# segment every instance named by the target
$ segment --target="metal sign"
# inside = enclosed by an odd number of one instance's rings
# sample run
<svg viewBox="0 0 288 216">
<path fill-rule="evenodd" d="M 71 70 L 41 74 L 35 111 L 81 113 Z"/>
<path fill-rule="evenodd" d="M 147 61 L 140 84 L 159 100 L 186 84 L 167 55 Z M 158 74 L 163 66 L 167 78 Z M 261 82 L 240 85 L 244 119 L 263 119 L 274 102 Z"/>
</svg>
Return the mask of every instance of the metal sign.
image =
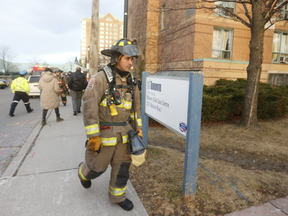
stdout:
<svg viewBox="0 0 288 216">
<path fill-rule="evenodd" d="M 187 126 L 187 119 L 188 97 L 189 83 L 189 79 L 182 78 L 173 78 L 154 77 L 148 76 L 146 79 L 146 94 L 145 113 L 150 117 L 154 119 L 175 132 L 180 135 L 184 138 L 186 138 Z"/>
</svg>

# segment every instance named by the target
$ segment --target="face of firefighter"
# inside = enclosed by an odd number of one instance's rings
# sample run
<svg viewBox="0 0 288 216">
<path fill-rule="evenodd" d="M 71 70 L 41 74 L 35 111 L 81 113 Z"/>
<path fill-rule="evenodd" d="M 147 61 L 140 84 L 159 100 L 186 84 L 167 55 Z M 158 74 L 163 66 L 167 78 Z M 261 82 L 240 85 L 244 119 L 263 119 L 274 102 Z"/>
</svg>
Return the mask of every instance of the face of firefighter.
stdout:
<svg viewBox="0 0 288 216">
<path fill-rule="evenodd" d="M 118 61 L 117 68 L 122 71 L 128 71 L 126 72 L 130 71 L 131 67 L 132 67 L 132 63 L 133 57 L 131 57 L 124 55 L 125 56 L 121 56 L 123 57 Z"/>
</svg>

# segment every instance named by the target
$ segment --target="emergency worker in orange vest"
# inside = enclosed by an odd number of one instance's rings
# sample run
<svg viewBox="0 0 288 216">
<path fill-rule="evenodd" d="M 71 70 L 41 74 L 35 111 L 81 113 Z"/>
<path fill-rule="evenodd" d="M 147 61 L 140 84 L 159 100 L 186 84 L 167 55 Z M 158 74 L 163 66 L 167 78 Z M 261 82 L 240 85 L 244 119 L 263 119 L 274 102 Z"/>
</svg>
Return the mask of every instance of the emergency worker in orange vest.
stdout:
<svg viewBox="0 0 288 216">
<path fill-rule="evenodd" d="M 66 97 L 68 89 L 68 84 L 67 79 L 65 75 L 60 72 L 63 72 L 59 69 L 55 69 L 54 71 L 56 75 L 56 79 L 57 78 L 60 89 L 60 94 L 62 102 L 62 103 L 65 107 L 67 103 L 67 99 Z"/>
<path fill-rule="evenodd" d="M 133 82 L 133 75 L 129 72 L 132 65 L 133 58 L 140 56 L 140 49 L 137 45 L 136 40 L 122 39 L 115 42 L 110 49 L 101 51 L 101 54 L 111 57 L 111 62 L 97 73 L 91 77 L 83 97 L 83 109 L 85 130 L 88 140 L 86 144 L 85 162 L 79 164 L 78 175 L 81 183 L 84 188 L 91 188 L 91 180 L 96 178 L 105 172 L 109 164 L 112 166 L 109 187 L 109 198 L 111 203 L 119 204 L 122 209 L 128 211 L 133 209 L 133 203 L 126 196 L 126 185 L 129 178 L 129 168 L 131 163 L 137 166 L 141 165 L 144 161 L 146 151 L 138 157 L 137 164 L 132 162 L 135 160 L 129 150 L 128 137 L 128 132 L 132 130 L 138 130 L 138 135 L 142 136 L 141 128 L 142 124 L 140 109 L 140 96 L 137 84 Z"/>
</svg>

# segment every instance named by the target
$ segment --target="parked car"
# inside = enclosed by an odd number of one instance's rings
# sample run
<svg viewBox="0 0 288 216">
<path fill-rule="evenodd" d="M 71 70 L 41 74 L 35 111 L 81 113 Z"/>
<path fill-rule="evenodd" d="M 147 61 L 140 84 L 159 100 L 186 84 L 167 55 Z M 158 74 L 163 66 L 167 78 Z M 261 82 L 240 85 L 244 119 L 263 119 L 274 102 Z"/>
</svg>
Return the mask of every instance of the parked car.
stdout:
<svg viewBox="0 0 288 216">
<path fill-rule="evenodd" d="M 9 86 L 9 82 L 8 81 L 4 79 L 0 79 L 0 88 L 3 89 Z"/>
<path fill-rule="evenodd" d="M 28 80 L 30 87 L 30 91 L 29 96 L 40 96 L 40 91 L 38 87 L 39 83 L 40 77 L 39 75 L 33 75 L 29 77 Z"/>
</svg>

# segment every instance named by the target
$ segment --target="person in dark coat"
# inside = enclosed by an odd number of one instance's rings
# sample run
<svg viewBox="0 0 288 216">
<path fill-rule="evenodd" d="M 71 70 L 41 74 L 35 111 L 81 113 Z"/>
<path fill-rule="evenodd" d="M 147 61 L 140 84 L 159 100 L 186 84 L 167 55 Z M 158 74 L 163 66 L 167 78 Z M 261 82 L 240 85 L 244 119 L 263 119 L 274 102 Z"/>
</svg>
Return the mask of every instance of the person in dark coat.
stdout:
<svg viewBox="0 0 288 216">
<path fill-rule="evenodd" d="M 82 68 L 78 67 L 76 68 L 76 72 L 72 74 L 71 75 L 68 81 L 68 85 L 71 91 L 72 102 L 73 110 L 74 114 L 73 112 L 74 117 L 77 113 L 81 113 L 81 107 L 82 95 L 83 91 L 86 87 L 88 83 L 87 82 L 85 75 L 82 73 L 81 74 L 81 69 Z"/>
</svg>

